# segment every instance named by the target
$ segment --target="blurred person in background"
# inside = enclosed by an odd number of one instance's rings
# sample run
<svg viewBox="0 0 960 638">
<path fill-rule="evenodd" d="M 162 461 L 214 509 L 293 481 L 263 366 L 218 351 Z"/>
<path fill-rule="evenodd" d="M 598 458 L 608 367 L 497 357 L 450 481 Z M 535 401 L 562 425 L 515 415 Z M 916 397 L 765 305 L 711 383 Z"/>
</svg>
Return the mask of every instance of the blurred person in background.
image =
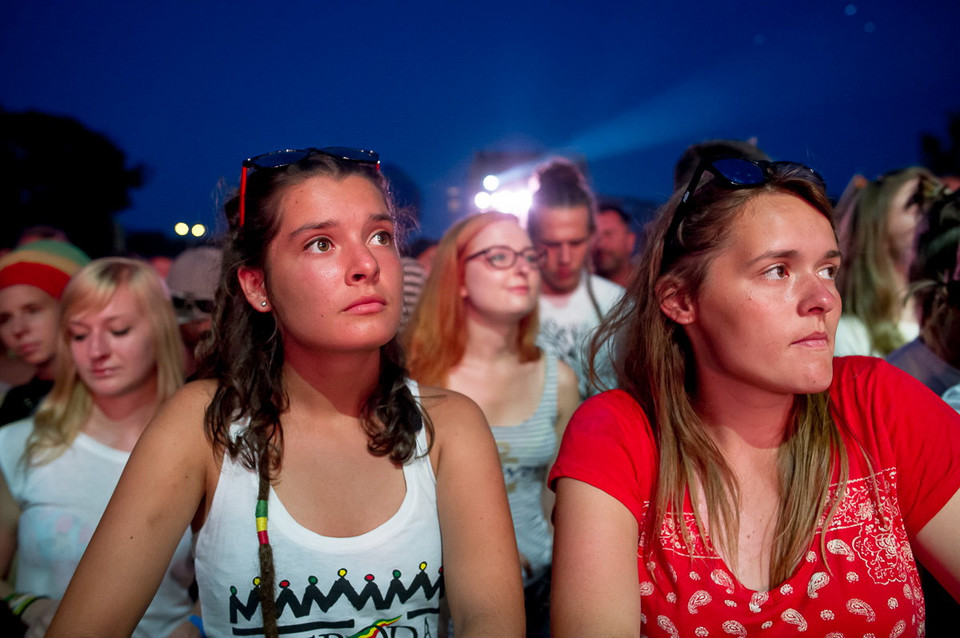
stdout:
<svg viewBox="0 0 960 638">
<path fill-rule="evenodd" d="M 76 274 L 63 292 L 62 315 L 57 332 L 62 350 L 53 389 L 34 417 L 0 428 L 0 573 L 8 579 L 15 551 L 18 558 L 14 584 L 0 583 L 5 602 L 28 628 L 27 637 L 43 635 L 110 498 L 136 442 L 159 407 L 183 383 L 182 346 L 173 312 L 158 276 L 147 263 L 120 258 L 95 259 Z M 145 638 L 166 638 L 176 630 L 193 631 L 188 619 L 193 605 L 188 589 L 193 580 L 190 533 L 181 537 L 173 559 L 166 568 L 158 593 L 133 635 Z"/>
<path fill-rule="evenodd" d="M 917 338 L 889 354 L 885 360 L 913 376 L 951 404 L 951 387 L 960 387 L 960 281 L 960 263 L 958 259 L 960 247 L 960 193 L 947 191 L 935 199 L 920 225 L 916 255 L 910 270 L 911 290 L 920 318 L 920 333 Z M 920 571 L 926 603 L 928 638 L 948 637 L 956 634 L 956 619 L 960 617 L 960 606 L 926 569 Z"/>
<path fill-rule="evenodd" d="M 843 301 L 843 311 L 837 331 L 835 356 L 856 355 L 884 356 L 918 336 L 919 324 L 913 298 L 908 295 L 909 269 L 915 253 L 917 228 L 934 192 L 940 187 L 939 181 L 927 169 L 911 167 L 890 172 L 871 182 L 856 178 L 838 203 L 836 209 L 839 243 L 845 262 L 838 276 L 838 283 Z"/>
<path fill-rule="evenodd" d="M 405 337 L 410 376 L 425 384 L 440 386 L 462 393 L 474 400 L 484 412 L 497 443 L 520 556 L 523 577 L 528 638 L 549 635 L 549 595 L 552 531 L 548 518 L 552 508 L 552 494 L 543 486 L 567 420 L 579 403 L 577 378 L 571 369 L 552 353 L 545 353 L 536 346 L 540 256 L 514 215 L 492 212 L 470 216 L 454 224 L 441 239 L 435 258 L 435 266 Z"/>
<path fill-rule="evenodd" d="M 60 312 L 60 298 L 69 280 L 89 259 L 84 252 L 70 244 L 57 240 L 32 240 L 0 258 L 0 339 L 8 352 L 35 370 L 32 378 L 24 384 L 13 387 L 8 390 L 0 407 L 0 425 L 30 416 L 52 387 L 56 363 Z"/>
<path fill-rule="evenodd" d="M 599 211 L 596 217 L 597 232 L 592 252 L 593 269 L 599 275 L 621 286 L 626 286 L 633 269 L 633 257 L 637 238 L 630 215 L 621 207 L 610 203 L 599 205 Z"/>
<path fill-rule="evenodd" d="M 579 380 L 579 393 L 584 397 L 604 388 L 591 383 L 586 349 L 589 340 L 603 317 L 621 296 L 623 290 L 621 286 L 589 272 L 588 262 L 596 230 L 596 201 L 581 172 L 572 162 L 564 159 L 555 159 L 538 168 L 535 176 L 536 186 L 528 219 L 528 230 L 534 246 L 543 256 L 540 263 L 542 286 L 539 306 L 540 314 L 539 344 L 554 353 L 574 370 Z M 596 366 L 598 383 L 610 387 L 613 381 L 607 353 L 601 353 Z"/>
<path fill-rule="evenodd" d="M 196 369 L 196 354 L 198 345 L 211 328 L 215 294 L 220 273 L 222 252 L 219 248 L 204 246 L 186 249 L 173 260 L 166 278 L 166 283 L 175 311 L 186 353 L 185 367 L 187 376 L 193 375 Z"/>
</svg>

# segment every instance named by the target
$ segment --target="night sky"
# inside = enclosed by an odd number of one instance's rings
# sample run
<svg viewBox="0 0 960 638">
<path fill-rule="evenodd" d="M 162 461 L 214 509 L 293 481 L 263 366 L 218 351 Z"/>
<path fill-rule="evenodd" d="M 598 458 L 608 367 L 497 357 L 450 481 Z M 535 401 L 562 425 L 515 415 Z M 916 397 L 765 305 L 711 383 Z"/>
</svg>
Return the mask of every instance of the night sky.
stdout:
<svg viewBox="0 0 960 638">
<path fill-rule="evenodd" d="M 118 220 L 130 231 L 159 230 L 171 235 L 175 220 L 214 224 L 222 195 L 237 184 L 241 159 L 278 148 L 337 145 L 373 148 L 412 178 L 422 193 L 424 234 L 438 236 L 452 219 L 447 209 L 447 188 L 463 184 L 474 151 L 519 150 L 582 155 L 598 193 L 660 201 L 670 195 L 672 164 L 687 145 L 710 137 L 754 138 L 772 157 L 807 162 L 824 176 L 836 196 L 854 173 L 876 174 L 920 161 L 919 139 L 922 132 L 945 136 L 949 113 L 960 112 L 960 85 L 954 72 L 960 2 L 923 0 L 682 2 L 338 2 L 297 0 L 278 2 L 6 0 L 0 30 L 0 106 L 9 111 L 35 110 L 74 117 L 126 150 L 130 163 L 148 166 L 148 181 Z"/>
</svg>

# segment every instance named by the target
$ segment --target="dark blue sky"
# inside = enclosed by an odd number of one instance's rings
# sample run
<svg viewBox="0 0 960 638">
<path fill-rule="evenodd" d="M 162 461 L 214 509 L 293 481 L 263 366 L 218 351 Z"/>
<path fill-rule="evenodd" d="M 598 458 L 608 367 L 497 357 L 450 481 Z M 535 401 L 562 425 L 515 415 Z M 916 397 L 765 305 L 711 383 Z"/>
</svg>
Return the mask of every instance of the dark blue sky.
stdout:
<svg viewBox="0 0 960 638">
<path fill-rule="evenodd" d="M 757 0 L 734 2 L 341 2 L 294 0 L 271 2 L 183 0 L 114 2 L 6 0 L 0 30 L 0 106 L 13 111 L 32 109 L 74 117 L 118 143 L 133 162 L 149 166 L 149 182 L 134 194 L 134 206 L 118 218 L 129 230 L 170 230 L 177 219 L 214 224 L 222 188 L 235 187 L 243 157 L 285 147 L 345 145 L 373 148 L 412 177 L 424 196 L 424 233 L 438 235 L 451 220 L 445 205 L 448 186 L 462 186 L 473 151 L 519 149 L 577 153 L 586 158 L 595 188 L 602 194 L 661 200 L 669 195 L 672 165 L 686 145 L 711 137 L 755 138 L 774 158 L 804 161 L 821 172 L 836 195 L 856 171 L 870 176 L 919 161 L 919 133 L 945 134 L 948 113 L 960 111 L 960 86 L 954 73 L 960 2 L 886 0 L 793 2 Z"/>
</svg>

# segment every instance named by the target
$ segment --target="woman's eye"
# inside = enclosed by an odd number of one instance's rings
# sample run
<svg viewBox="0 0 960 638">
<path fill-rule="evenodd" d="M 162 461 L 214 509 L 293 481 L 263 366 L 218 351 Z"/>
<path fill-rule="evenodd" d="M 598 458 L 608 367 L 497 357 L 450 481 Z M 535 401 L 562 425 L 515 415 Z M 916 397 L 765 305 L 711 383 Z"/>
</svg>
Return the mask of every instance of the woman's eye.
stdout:
<svg viewBox="0 0 960 638">
<path fill-rule="evenodd" d="M 127 328 L 111 330 L 111 334 L 117 337 L 123 336 L 129 333 L 132 328 L 128 327 Z"/>
<path fill-rule="evenodd" d="M 786 266 L 782 265 L 777 265 L 765 271 L 764 275 L 768 278 L 777 279 L 781 279 L 787 277 L 787 271 Z"/>
<path fill-rule="evenodd" d="M 328 251 L 332 248 L 332 243 L 329 239 L 324 237 L 320 237 L 310 242 L 306 247 L 315 251 L 315 252 L 324 253 Z"/>
<path fill-rule="evenodd" d="M 834 265 L 826 266 L 820 270 L 820 274 L 826 279 L 835 280 L 838 272 L 838 267 Z"/>
<path fill-rule="evenodd" d="M 373 235 L 372 240 L 375 244 L 383 246 L 387 246 L 392 244 L 393 239 L 393 235 L 388 231 L 379 231 Z"/>
<path fill-rule="evenodd" d="M 79 342 L 84 340 L 85 339 L 87 335 L 85 334 L 75 334 L 77 333 L 69 335 L 70 340 L 75 342 Z"/>
</svg>

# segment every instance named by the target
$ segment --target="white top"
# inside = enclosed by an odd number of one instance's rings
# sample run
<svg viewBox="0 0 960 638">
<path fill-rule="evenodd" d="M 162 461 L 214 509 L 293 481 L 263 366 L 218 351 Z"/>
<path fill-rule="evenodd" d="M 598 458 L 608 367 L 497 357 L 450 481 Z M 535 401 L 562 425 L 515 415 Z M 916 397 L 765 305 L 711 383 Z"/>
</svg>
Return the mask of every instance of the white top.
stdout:
<svg viewBox="0 0 960 638">
<path fill-rule="evenodd" d="M 33 419 L 26 419 L 0 428 L 0 470 L 21 510 L 18 526 L 18 560 L 15 591 L 61 598 L 118 482 L 129 456 L 128 452 L 111 448 L 81 432 L 65 452 L 49 463 L 28 467 L 21 462 L 27 439 L 33 429 Z M 157 593 L 133 635 L 138 638 L 165 638 L 188 617 L 193 604 L 187 592 L 194 575 L 191 554 L 191 534 L 188 530 L 180 542 Z"/>
<path fill-rule="evenodd" d="M 437 636 L 437 620 L 443 588 L 441 540 L 436 499 L 436 479 L 428 453 L 425 429 L 418 434 L 416 456 L 402 467 L 407 490 L 398 511 L 379 527 L 355 537 L 326 537 L 302 527 L 289 513 L 271 488 L 268 505 L 268 532 L 274 559 L 279 631 L 284 637 L 353 636 L 378 623 L 389 628 L 390 636 Z M 223 467 L 206 521 L 197 536 L 196 553 L 197 576 L 205 632 L 210 638 L 261 635 L 262 621 L 258 593 L 258 539 L 255 522 L 258 476 L 225 455 Z M 372 628 L 370 636 L 382 634 Z"/>
<path fill-rule="evenodd" d="M 881 357 L 884 355 L 872 348 L 869 335 L 866 326 L 860 318 L 850 314 L 841 314 L 836 333 L 835 342 L 834 357 L 859 355 Z M 903 318 L 897 326 L 906 343 L 919 336 L 919 324 L 914 320 Z"/>
<path fill-rule="evenodd" d="M 537 343 L 546 350 L 555 354 L 572 368 L 578 377 L 580 395 L 584 398 L 598 392 L 588 386 L 589 374 L 587 356 L 590 339 L 597 328 L 603 315 L 607 314 L 623 294 L 624 287 L 596 275 L 584 273 L 577 287 L 573 292 L 563 295 L 553 295 L 541 294 L 539 303 L 540 327 Z M 597 358 L 601 381 L 611 388 L 615 387 L 615 378 L 607 356 L 602 351 Z M 596 305 L 592 301 L 587 284 L 588 280 Z"/>
<path fill-rule="evenodd" d="M 960 384 L 958 384 L 945 391 L 942 396 L 943 400 L 960 413 Z"/>
</svg>

